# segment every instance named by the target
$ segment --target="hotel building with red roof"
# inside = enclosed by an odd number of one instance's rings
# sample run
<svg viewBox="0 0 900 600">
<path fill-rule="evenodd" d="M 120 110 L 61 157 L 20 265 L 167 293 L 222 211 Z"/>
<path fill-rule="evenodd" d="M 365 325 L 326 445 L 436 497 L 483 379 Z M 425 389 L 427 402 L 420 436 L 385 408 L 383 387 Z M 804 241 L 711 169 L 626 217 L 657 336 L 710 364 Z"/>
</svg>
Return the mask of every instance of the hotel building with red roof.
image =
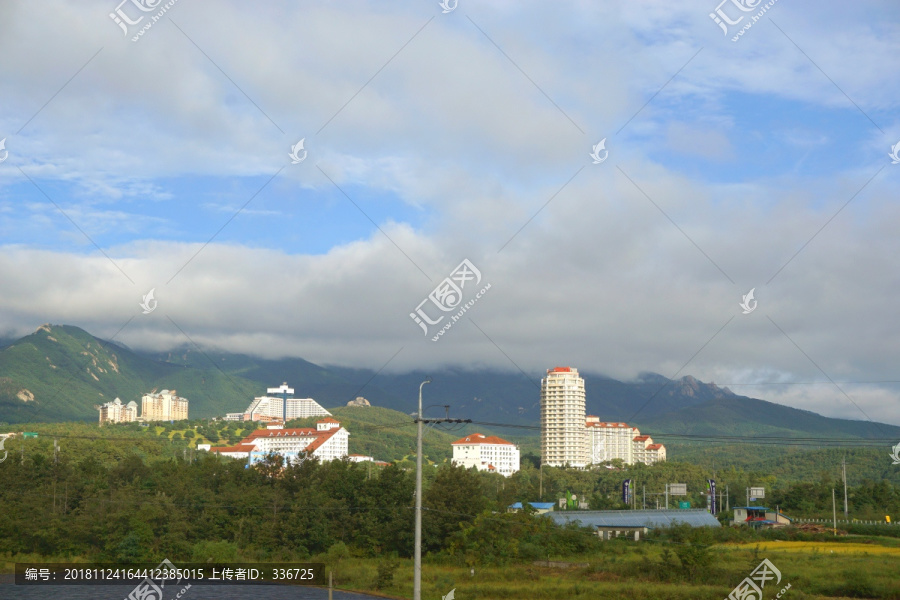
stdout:
<svg viewBox="0 0 900 600">
<path fill-rule="evenodd" d="M 257 462 L 269 454 L 279 454 L 291 462 L 314 456 L 323 462 L 348 457 L 349 432 L 335 419 L 327 417 L 316 422 L 316 428 L 285 428 L 281 425 L 273 425 L 266 428 L 255 430 L 234 446 L 226 447 L 211 447 L 209 451 L 224 456 L 228 456 L 239 459 L 249 459 L 250 463 Z"/>
</svg>

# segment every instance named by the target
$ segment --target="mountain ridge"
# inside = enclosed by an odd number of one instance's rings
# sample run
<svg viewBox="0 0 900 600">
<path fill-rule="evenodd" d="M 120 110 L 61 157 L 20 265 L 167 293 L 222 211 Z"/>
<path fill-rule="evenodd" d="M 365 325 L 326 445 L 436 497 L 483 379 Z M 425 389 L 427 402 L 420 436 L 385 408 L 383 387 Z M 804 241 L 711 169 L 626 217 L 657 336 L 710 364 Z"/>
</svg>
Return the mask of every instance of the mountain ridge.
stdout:
<svg viewBox="0 0 900 600">
<path fill-rule="evenodd" d="M 416 409 L 418 385 L 429 374 L 434 379 L 425 391 L 426 416 L 449 416 L 487 423 L 512 425 L 520 434 L 540 424 L 540 374 L 507 373 L 493 370 L 470 371 L 453 368 L 392 374 L 357 368 L 317 365 L 301 358 L 262 359 L 251 356 L 181 347 L 166 352 L 144 353 L 128 349 L 125 345 L 102 340 L 75 326 L 43 325 L 34 332 L 0 348 L 0 421 L 13 422 L 92 420 L 98 416 L 94 406 L 119 396 L 126 404 L 155 388 L 175 389 L 190 401 L 190 418 L 206 418 L 244 410 L 253 398 L 286 380 L 295 389 L 295 397 L 311 397 L 327 408 L 344 405 L 358 396 L 365 396 L 372 404 L 409 414 Z M 900 439 L 900 426 L 825 417 L 812 412 L 735 394 L 729 388 L 702 382 L 689 375 L 675 381 L 647 371 L 632 381 L 619 381 L 597 372 L 579 371 L 587 385 L 586 412 L 607 421 L 626 421 L 647 433 L 755 435 L 827 434 L 832 437 L 873 438 L 894 435 Z"/>
</svg>

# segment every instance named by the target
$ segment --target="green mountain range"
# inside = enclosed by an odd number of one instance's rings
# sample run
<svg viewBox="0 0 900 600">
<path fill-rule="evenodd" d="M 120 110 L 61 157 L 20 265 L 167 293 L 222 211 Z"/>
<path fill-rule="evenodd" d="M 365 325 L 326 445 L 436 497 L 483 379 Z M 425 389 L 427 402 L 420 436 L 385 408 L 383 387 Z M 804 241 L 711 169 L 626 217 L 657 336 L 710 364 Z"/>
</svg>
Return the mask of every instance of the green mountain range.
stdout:
<svg viewBox="0 0 900 600">
<path fill-rule="evenodd" d="M 118 397 L 126 404 L 157 388 L 173 390 L 190 401 L 190 418 L 207 418 L 244 410 L 253 398 L 286 380 L 296 391 L 295 397 L 312 397 L 327 408 L 342 407 L 357 396 L 363 396 L 374 405 L 410 414 L 416 409 L 419 383 L 429 374 L 434 381 L 423 390 L 427 415 L 472 419 L 474 427 L 523 438 L 537 435 L 541 373 L 530 374 L 446 369 L 427 373 L 421 371 L 397 374 L 342 367 L 320 366 L 298 358 L 273 360 L 185 347 L 162 353 L 138 353 L 118 344 L 99 339 L 75 326 L 43 325 L 34 333 L 0 347 L 0 423 L 51 422 L 98 419 L 95 406 Z M 817 414 L 743 396 L 688 376 L 674 381 L 651 372 L 627 383 L 585 370 L 580 370 L 586 382 L 587 412 L 606 421 L 625 421 L 669 444 L 676 439 L 664 435 L 731 435 L 900 439 L 900 427 L 870 422 L 828 418 Z"/>
</svg>

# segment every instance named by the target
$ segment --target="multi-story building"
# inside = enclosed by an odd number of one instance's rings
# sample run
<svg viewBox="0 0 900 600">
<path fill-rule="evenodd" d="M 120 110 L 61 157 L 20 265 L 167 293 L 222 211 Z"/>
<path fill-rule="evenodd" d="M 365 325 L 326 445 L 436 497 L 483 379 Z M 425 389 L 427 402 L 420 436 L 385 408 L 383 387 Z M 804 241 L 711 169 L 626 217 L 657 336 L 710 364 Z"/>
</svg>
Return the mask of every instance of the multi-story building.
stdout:
<svg viewBox="0 0 900 600">
<path fill-rule="evenodd" d="M 331 416 L 330 412 L 325 409 L 311 398 L 300 398 L 286 397 L 293 394 L 294 390 L 285 383 L 279 388 L 268 388 L 268 394 L 281 394 L 280 396 L 268 395 L 255 398 L 244 412 L 242 418 L 246 421 L 264 421 L 272 419 L 279 419 L 285 421 L 293 419 L 323 416 Z"/>
<path fill-rule="evenodd" d="M 589 415 L 586 419 L 586 434 L 589 451 L 589 463 L 596 464 L 612 460 L 618 458 L 629 464 L 633 462 L 633 441 L 635 436 L 640 434 L 637 429 L 620 422 L 601 422 L 597 416 Z"/>
<path fill-rule="evenodd" d="M 626 464 L 632 464 L 638 462 L 649 464 L 666 460 L 666 451 L 663 444 L 655 444 L 649 435 L 641 435 L 639 429 L 620 422 L 601 422 L 598 417 L 591 415 L 586 418 L 585 426 L 587 442 L 590 452 L 590 463 L 595 464 L 620 459 Z"/>
<path fill-rule="evenodd" d="M 589 462 L 587 439 L 585 432 L 585 391 L 584 380 L 578 374 L 578 370 L 570 367 L 557 367 L 547 371 L 547 376 L 541 382 L 541 448 L 542 464 L 561 467 L 566 465 L 577 468 L 584 468 Z"/>
<path fill-rule="evenodd" d="M 138 420 L 138 408 L 136 402 L 131 401 L 126 405 L 121 402 L 120 398 L 117 397 L 112 401 L 96 407 L 99 411 L 99 422 L 101 425 L 105 423 L 132 422 Z"/>
<path fill-rule="evenodd" d="M 270 454 L 282 455 L 290 464 L 311 457 L 316 457 L 323 462 L 348 457 L 348 446 L 349 432 L 335 419 L 329 417 L 316 422 L 316 428 L 285 428 L 281 425 L 271 425 L 264 429 L 255 430 L 235 446 L 225 447 L 212 447 L 209 451 L 225 456 L 242 459 L 249 459 L 250 463 L 257 462 Z"/>
<path fill-rule="evenodd" d="M 478 433 L 474 433 L 452 443 L 453 463 L 467 468 L 474 467 L 478 470 L 495 472 L 508 477 L 520 469 L 520 452 L 517 446 L 512 443 L 495 436 L 488 436 Z"/>
<path fill-rule="evenodd" d="M 140 420 L 145 421 L 188 420 L 188 400 L 177 396 L 176 390 L 163 390 L 158 393 L 152 392 L 142 397 L 141 415 Z"/>
<path fill-rule="evenodd" d="M 646 453 L 647 459 L 646 464 L 652 464 L 658 462 L 666 462 L 666 450 L 664 445 L 656 443 L 647 446 Z"/>
</svg>

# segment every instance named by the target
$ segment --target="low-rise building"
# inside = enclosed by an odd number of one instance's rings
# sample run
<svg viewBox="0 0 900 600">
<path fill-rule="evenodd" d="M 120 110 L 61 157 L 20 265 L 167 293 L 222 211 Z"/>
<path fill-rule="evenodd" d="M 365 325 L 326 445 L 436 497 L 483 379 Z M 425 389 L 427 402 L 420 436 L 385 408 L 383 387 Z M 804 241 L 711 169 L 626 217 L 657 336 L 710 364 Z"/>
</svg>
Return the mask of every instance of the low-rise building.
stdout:
<svg viewBox="0 0 900 600">
<path fill-rule="evenodd" d="M 593 511 L 553 511 L 549 516 L 558 524 L 562 525 L 571 522 L 577 522 L 582 526 L 594 528 L 600 540 L 608 540 L 621 535 L 632 537 L 637 542 L 653 528 L 669 527 L 681 523 L 687 524 L 693 527 L 721 527 L 719 521 L 705 509 L 691 509 L 689 510 L 615 510 Z"/>
<path fill-rule="evenodd" d="M 732 525 L 748 525 L 752 527 L 780 527 L 792 524 L 792 519 L 783 514 L 777 509 L 772 509 L 765 507 L 747 506 L 745 507 L 734 507 L 734 516 L 732 521 Z"/>
<path fill-rule="evenodd" d="M 528 505 L 536 511 L 536 514 L 544 514 L 553 511 L 555 504 L 552 502 L 528 502 Z M 508 512 L 518 512 L 523 509 L 523 502 L 516 502 L 508 507 Z"/>
<path fill-rule="evenodd" d="M 479 433 L 475 433 L 451 443 L 453 454 L 452 463 L 468 468 L 474 467 L 478 470 L 498 473 L 508 477 L 520 469 L 520 452 L 517 446 L 512 443 L 495 436 L 486 436 Z"/>
</svg>

